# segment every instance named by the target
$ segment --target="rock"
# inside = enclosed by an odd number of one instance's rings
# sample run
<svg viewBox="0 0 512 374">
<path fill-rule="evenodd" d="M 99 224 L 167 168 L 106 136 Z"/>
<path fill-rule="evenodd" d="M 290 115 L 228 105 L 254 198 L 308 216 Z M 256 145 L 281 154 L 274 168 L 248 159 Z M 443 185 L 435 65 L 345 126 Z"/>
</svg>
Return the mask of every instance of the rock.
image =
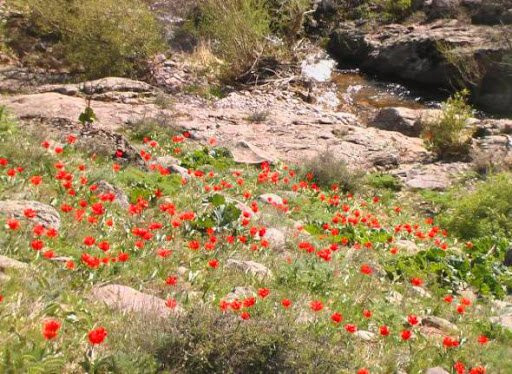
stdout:
<svg viewBox="0 0 512 374">
<path fill-rule="evenodd" d="M 439 21 L 435 23 L 407 25 L 388 25 L 369 32 L 363 28 L 359 28 L 353 23 L 344 23 L 331 36 L 328 49 L 337 60 L 345 64 L 355 64 L 365 71 L 437 88 L 442 87 L 453 90 L 453 81 L 460 78 L 460 71 L 453 63 L 454 59 L 445 56 L 438 47 L 442 45 L 446 47 L 450 55 L 455 55 L 459 59 L 478 63 L 482 73 L 482 78 L 473 90 L 473 98 L 483 109 L 499 113 L 506 113 L 512 111 L 512 80 L 511 67 L 504 63 L 507 46 L 502 41 L 503 27 L 497 26 L 492 27 L 461 24 L 456 21 Z"/>
<path fill-rule="evenodd" d="M 127 195 L 119 188 L 112 185 L 105 180 L 101 180 L 96 183 L 97 188 L 97 192 L 101 194 L 107 193 L 111 193 L 115 195 L 115 200 L 113 201 L 123 208 L 128 208 L 130 204 Z"/>
<path fill-rule="evenodd" d="M 26 269 L 30 266 L 29 265 L 23 262 L 18 261 L 2 255 L 0 255 L 0 272 L 1 272 L 7 269 L 15 269 L 19 270 L 22 269 Z"/>
<path fill-rule="evenodd" d="M 83 111 L 86 105 L 85 100 L 79 97 L 74 97 L 52 92 L 24 95 L 4 96 L 0 97 L 0 105 L 6 105 L 18 118 L 23 119 L 41 118 L 48 120 L 58 118 L 77 123 L 80 115 Z M 98 121 L 94 123 L 103 129 L 116 130 L 125 125 L 149 118 L 155 118 L 161 116 L 163 112 L 155 106 L 147 104 L 139 105 L 109 102 L 105 102 L 93 100 L 89 103 L 95 114 Z"/>
<path fill-rule="evenodd" d="M 48 228 L 52 228 L 59 229 L 60 225 L 60 216 L 57 210 L 53 207 L 36 201 L 16 200 L 7 200 L 5 201 L 0 201 L 0 214 L 9 217 L 13 217 L 19 219 L 25 219 L 24 212 L 27 209 L 32 209 L 36 211 L 36 215 L 31 221 L 42 225 Z"/>
<path fill-rule="evenodd" d="M 449 374 L 449 372 L 444 369 L 440 367 L 433 367 L 435 368 L 430 368 L 425 371 L 425 374 Z"/>
<path fill-rule="evenodd" d="M 391 290 L 386 298 L 387 301 L 393 304 L 400 304 L 403 300 L 403 295 L 400 293 L 396 291 L 392 290 L 392 292 Z"/>
<path fill-rule="evenodd" d="M 508 267 L 512 267 L 512 247 L 511 247 L 507 250 L 503 264 Z"/>
<path fill-rule="evenodd" d="M 500 316 L 496 317 L 492 317 L 490 318 L 491 322 L 499 325 L 504 328 L 510 330 L 512 333 L 512 313 L 508 314 L 504 314 Z"/>
<path fill-rule="evenodd" d="M 405 166 L 391 172 L 391 174 L 397 176 L 404 182 L 405 186 L 414 189 L 423 189 L 444 190 L 451 186 L 452 182 L 458 177 L 468 170 L 470 166 L 468 163 L 459 162 L 445 163 L 436 162 L 436 163 L 420 165 Z"/>
<path fill-rule="evenodd" d="M 432 174 L 421 174 L 416 176 L 409 179 L 405 182 L 406 186 L 412 189 L 418 189 L 420 190 L 425 189 L 436 190 L 441 191 L 447 189 L 451 184 L 450 180 L 444 176 L 440 175 Z"/>
<path fill-rule="evenodd" d="M 232 268 L 252 275 L 260 278 L 271 277 L 273 272 L 269 269 L 264 265 L 253 261 L 245 261 L 233 259 L 228 259 L 225 265 L 225 268 Z"/>
<path fill-rule="evenodd" d="M 442 330 L 448 333 L 458 331 L 458 327 L 454 324 L 445 319 L 439 317 L 433 316 L 426 316 L 421 319 L 421 325 L 423 326 L 432 327 L 437 329 Z"/>
<path fill-rule="evenodd" d="M 496 0 L 484 0 L 479 2 L 472 7 L 471 21 L 476 24 L 493 25 L 512 24 L 512 5 L 510 1 Z"/>
<path fill-rule="evenodd" d="M 232 154 L 234 159 L 236 163 L 255 164 L 260 164 L 263 162 L 268 162 L 272 164 L 276 162 L 276 158 L 272 156 L 258 147 L 246 141 L 239 141 L 233 146 L 228 147 Z"/>
<path fill-rule="evenodd" d="M 267 204 L 281 206 L 279 205 L 283 205 L 283 199 L 279 196 L 275 194 L 270 193 L 266 193 L 259 196 L 259 200 Z"/>
<path fill-rule="evenodd" d="M 230 302 L 236 299 L 240 300 L 245 298 L 252 297 L 256 296 L 256 293 L 253 288 L 249 287 L 244 287 L 238 286 L 233 289 L 230 293 L 226 295 L 225 300 L 229 302 Z"/>
<path fill-rule="evenodd" d="M 369 124 L 369 125 L 383 130 L 399 132 L 407 136 L 415 137 L 419 137 L 421 133 L 423 123 L 436 115 L 441 114 L 439 110 L 432 109 L 428 110 L 420 110 L 401 107 L 392 107 L 379 110 L 377 114 Z"/>
<path fill-rule="evenodd" d="M 394 244 L 395 246 L 402 251 L 406 252 L 408 254 L 414 255 L 421 251 L 421 250 L 413 241 L 402 239 L 395 241 Z"/>
<path fill-rule="evenodd" d="M 188 180 L 192 179 L 191 178 L 191 175 L 189 174 L 187 169 L 181 166 L 174 164 L 172 165 L 171 165 L 169 169 L 173 172 L 174 172 L 180 175 L 183 179 Z"/>
<path fill-rule="evenodd" d="M 412 290 L 416 292 L 419 296 L 427 298 L 431 298 L 431 294 L 425 289 L 421 287 L 416 286 L 412 286 Z"/>
<path fill-rule="evenodd" d="M 171 156 L 162 156 L 156 158 L 155 161 L 156 164 L 161 166 L 169 170 L 170 171 L 172 171 L 172 166 L 176 165 L 180 165 L 180 160 L 177 159 Z"/>
<path fill-rule="evenodd" d="M 354 336 L 356 336 L 362 340 L 367 341 L 373 341 L 376 339 L 376 335 L 373 333 L 369 331 L 361 330 L 359 330 L 354 333 Z"/>
<path fill-rule="evenodd" d="M 265 234 L 264 239 L 268 240 L 272 249 L 279 250 L 284 249 L 286 244 L 286 237 L 284 232 L 278 229 L 274 228 L 270 228 L 268 229 L 267 229 Z"/>
<path fill-rule="evenodd" d="M 166 301 L 155 296 L 143 293 L 127 286 L 114 284 L 93 288 L 90 295 L 90 300 L 98 301 L 106 304 L 109 308 L 117 310 L 121 312 L 135 313 L 164 318 L 173 315 L 178 315 L 184 312 L 182 307 L 178 306 L 173 309 L 166 306 Z"/>
<path fill-rule="evenodd" d="M 144 168 L 147 166 L 139 153 L 128 141 L 124 136 L 95 126 L 85 126 L 80 132 L 76 143 L 76 147 L 90 153 L 92 153 L 109 156 L 113 158 L 120 163 L 130 163 Z M 116 156 L 119 151 L 122 156 Z"/>
<path fill-rule="evenodd" d="M 301 324 L 309 324 L 315 321 L 315 316 L 307 310 L 301 309 L 296 319 L 295 320 L 296 323 Z"/>
<path fill-rule="evenodd" d="M 425 2 L 425 10 L 429 19 L 446 18 L 451 18 L 456 16 L 460 11 L 460 4 L 461 0 L 429 0 Z"/>
<path fill-rule="evenodd" d="M 302 61 L 301 66 L 301 73 L 306 79 L 310 79 L 319 82 L 324 82 L 329 80 L 331 76 L 332 72 L 336 65 L 336 62 L 327 56 L 323 53 L 318 53 L 320 54 L 308 56 Z"/>
</svg>

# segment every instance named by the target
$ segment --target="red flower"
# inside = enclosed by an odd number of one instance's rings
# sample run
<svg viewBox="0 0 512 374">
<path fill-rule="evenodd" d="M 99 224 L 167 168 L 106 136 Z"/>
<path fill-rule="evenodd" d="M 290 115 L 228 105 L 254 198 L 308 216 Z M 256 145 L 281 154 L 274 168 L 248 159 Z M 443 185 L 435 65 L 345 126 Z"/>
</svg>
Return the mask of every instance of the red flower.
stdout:
<svg viewBox="0 0 512 374">
<path fill-rule="evenodd" d="M 412 336 L 412 332 L 409 330 L 404 330 L 401 332 L 401 336 L 402 340 L 406 341 L 410 339 Z"/>
<path fill-rule="evenodd" d="M 98 327 L 98 328 L 91 330 L 88 334 L 88 339 L 90 343 L 90 344 L 95 345 L 102 344 L 105 339 L 107 335 L 107 330 L 103 327 Z"/>
<path fill-rule="evenodd" d="M 371 318 L 372 316 L 372 312 L 369 310 L 363 310 L 363 316 L 366 318 Z"/>
<path fill-rule="evenodd" d="M 4 298 L 3 295 L 0 294 L 0 302 L 2 302 Z"/>
<path fill-rule="evenodd" d="M 118 261 L 123 262 L 124 262 L 128 261 L 129 257 L 129 254 L 127 253 L 122 252 L 120 253 L 119 253 L 118 257 Z"/>
<path fill-rule="evenodd" d="M 241 319 L 245 320 L 249 320 L 250 318 L 251 317 L 249 312 L 245 311 L 240 314 Z"/>
<path fill-rule="evenodd" d="M 421 278 L 415 277 L 410 280 L 410 281 L 413 286 L 418 286 L 418 287 L 423 285 L 423 280 Z"/>
<path fill-rule="evenodd" d="M 343 319 L 342 315 L 340 313 L 336 312 L 332 314 L 331 317 L 330 317 L 333 322 L 337 324 L 341 322 Z"/>
<path fill-rule="evenodd" d="M 478 342 L 483 345 L 489 342 L 489 338 L 487 336 L 483 335 L 482 335 L 478 337 Z"/>
<path fill-rule="evenodd" d="M 175 299 L 169 298 L 168 298 L 165 303 L 165 304 L 168 308 L 173 309 L 177 306 L 177 301 Z"/>
<path fill-rule="evenodd" d="M 357 326 L 353 324 L 346 324 L 344 327 L 347 332 L 351 333 L 355 333 L 357 330 Z"/>
<path fill-rule="evenodd" d="M 462 362 L 458 361 L 454 364 L 453 368 L 455 369 L 455 370 L 457 374 L 464 374 L 465 372 L 465 366 Z"/>
<path fill-rule="evenodd" d="M 452 295 L 449 295 L 445 296 L 443 300 L 448 303 L 451 303 L 453 301 L 454 297 Z"/>
<path fill-rule="evenodd" d="M 19 229 L 21 225 L 20 226 L 20 222 L 16 219 L 12 218 L 7 220 L 7 224 L 9 228 L 10 229 L 14 231 L 15 230 Z"/>
<path fill-rule="evenodd" d="M 459 345 L 459 341 L 451 337 L 445 337 L 443 340 L 443 345 L 447 348 L 451 348 L 458 347 Z"/>
<path fill-rule="evenodd" d="M 270 290 L 267 288 L 260 288 L 258 291 L 258 295 L 262 298 L 264 299 L 265 298 L 270 294 Z"/>
<path fill-rule="evenodd" d="M 30 208 L 24 210 L 24 215 L 25 217 L 30 219 L 36 217 L 37 213 L 36 211 Z"/>
<path fill-rule="evenodd" d="M 198 250 L 200 245 L 198 241 L 197 240 L 193 240 L 188 243 L 188 245 L 189 249 L 194 250 Z"/>
<path fill-rule="evenodd" d="M 380 326 L 379 329 L 380 335 L 384 336 L 388 336 L 390 334 L 390 330 L 388 326 L 384 325 Z"/>
<path fill-rule="evenodd" d="M 45 257 L 47 259 L 51 259 L 55 257 L 55 252 L 51 250 L 48 250 L 43 253 L 43 257 Z"/>
<path fill-rule="evenodd" d="M 358 374 L 370 374 L 370 371 L 369 370 L 365 368 L 362 368 L 358 370 L 357 373 Z"/>
<path fill-rule="evenodd" d="M 44 243 L 40 240 L 33 240 L 31 243 L 31 245 L 32 249 L 38 251 L 42 249 L 44 247 Z"/>
<path fill-rule="evenodd" d="M 412 326 L 414 326 L 418 324 L 419 322 L 418 317 L 415 315 L 410 315 L 407 317 L 408 323 Z"/>
<path fill-rule="evenodd" d="M 99 249 L 105 252 L 109 250 L 110 248 L 110 246 L 108 242 L 106 241 L 101 241 L 103 242 L 99 242 L 97 245 Z"/>
<path fill-rule="evenodd" d="M 50 320 L 45 322 L 44 321 L 42 334 L 46 340 L 50 340 L 55 339 L 61 326 L 61 323 L 55 320 Z"/>
<path fill-rule="evenodd" d="M 167 285 L 175 286 L 177 283 L 177 277 L 175 276 L 168 276 L 165 281 Z"/>
<path fill-rule="evenodd" d="M 289 308 L 292 304 L 292 303 L 288 298 L 287 300 L 286 298 L 281 300 L 281 304 L 285 309 Z"/>
<path fill-rule="evenodd" d="M 314 300 L 310 302 L 310 307 L 312 311 L 317 312 L 323 309 L 323 307 L 324 307 L 322 302 L 318 300 Z"/>
<path fill-rule="evenodd" d="M 216 269 L 219 265 L 219 261 L 217 259 L 213 259 L 208 262 L 208 266 L 214 269 Z"/>
<path fill-rule="evenodd" d="M 373 269 L 368 265 L 367 264 L 363 264 L 360 269 L 361 274 L 370 275 L 373 273 Z"/>
<path fill-rule="evenodd" d="M 91 237 L 92 236 L 88 236 L 83 239 L 83 244 L 87 246 L 91 246 L 95 244 L 95 238 Z"/>
<path fill-rule="evenodd" d="M 479 366 L 477 367 L 473 367 L 475 368 L 470 369 L 469 374 L 485 374 L 486 372 L 486 371 L 485 367 Z"/>
<path fill-rule="evenodd" d="M 35 175 L 37 176 L 32 176 L 30 180 L 31 184 L 33 184 L 35 186 L 40 185 L 42 181 L 42 178 L 43 177 Z"/>
</svg>

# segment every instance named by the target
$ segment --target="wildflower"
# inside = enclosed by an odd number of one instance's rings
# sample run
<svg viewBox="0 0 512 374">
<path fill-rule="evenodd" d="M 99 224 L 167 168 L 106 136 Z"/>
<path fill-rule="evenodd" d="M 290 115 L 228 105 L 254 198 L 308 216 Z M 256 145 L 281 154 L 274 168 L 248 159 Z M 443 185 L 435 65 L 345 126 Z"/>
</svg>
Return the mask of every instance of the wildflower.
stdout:
<svg viewBox="0 0 512 374">
<path fill-rule="evenodd" d="M 388 336 L 390 334 L 390 330 L 388 326 L 384 325 L 383 325 L 379 327 L 379 331 L 380 335 L 384 336 Z"/>
<path fill-rule="evenodd" d="M 419 287 L 423 285 L 423 280 L 421 278 L 415 277 L 410 280 L 410 281 L 413 286 L 415 286 Z"/>
<path fill-rule="evenodd" d="M 197 240 L 193 240 L 188 243 L 188 245 L 189 249 L 194 250 L 198 250 L 200 245 L 198 241 Z"/>
<path fill-rule="evenodd" d="M 260 288 L 258 291 L 258 295 L 263 299 L 267 297 L 270 293 L 270 290 L 267 288 Z"/>
<path fill-rule="evenodd" d="M 408 323 L 412 326 L 414 326 L 418 324 L 419 322 L 418 317 L 415 315 L 409 315 L 407 318 Z"/>
<path fill-rule="evenodd" d="M 336 312 L 332 314 L 331 317 L 330 317 L 333 322 L 337 324 L 341 322 L 343 319 L 342 315 L 340 313 Z"/>
<path fill-rule="evenodd" d="M 59 330 L 61 327 L 61 323 L 55 320 L 50 320 L 45 322 L 44 321 L 42 334 L 46 340 L 50 340 L 55 339 L 57 335 Z"/>
<path fill-rule="evenodd" d="M 51 250 L 48 250 L 43 253 L 43 257 L 47 259 L 51 259 L 55 257 L 55 252 Z"/>
<path fill-rule="evenodd" d="M 357 330 L 357 326 L 353 324 L 346 324 L 344 327 L 347 332 L 351 333 L 355 333 Z"/>
<path fill-rule="evenodd" d="M 177 306 L 177 301 L 175 299 L 169 298 L 168 298 L 165 303 L 165 304 L 168 308 L 173 309 Z"/>
<path fill-rule="evenodd" d="M 129 255 L 130 254 L 121 252 L 118 256 L 118 261 L 120 262 L 124 262 L 128 261 L 129 257 Z"/>
<path fill-rule="evenodd" d="M 24 210 L 24 216 L 29 219 L 36 217 L 37 213 L 34 209 L 28 208 Z"/>
<path fill-rule="evenodd" d="M 489 338 L 487 336 L 483 335 L 482 335 L 478 337 L 478 342 L 482 345 L 483 345 L 489 342 Z"/>
<path fill-rule="evenodd" d="M 409 330 L 404 330 L 401 332 L 401 336 L 402 340 L 406 341 L 410 339 L 412 336 L 412 332 Z"/>
<path fill-rule="evenodd" d="M 454 366 L 453 367 L 457 374 L 464 374 L 465 372 L 465 366 L 462 362 L 458 361 L 454 364 Z"/>
<path fill-rule="evenodd" d="M 373 269 L 368 265 L 367 264 L 363 264 L 360 269 L 361 274 L 370 275 L 373 273 Z"/>
<path fill-rule="evenodd" d="M 485 374 L 486 372 L 486 371 L 485 367 L 481 366 L 478 366 L 471 369 L 470 368 L 469 374 Z"/>
<path fill-rule="evenodd" d="M 240 316 L 242 320 L 249 320 L 250 318 L 251 317 L 249 312 L 245 311 L 241 313 Z"/>
<path fill-rule="evenodd" d="M 363 316 L 366 318 L 371 318 L 372 316 L 372 312 L 369 310 L 363 310 Z"/>
<path fill-rule="evenodd" d="M 37 176 L 32 176 L 30 180 L 31 184 L 35 186 L 37 186 L 41 184 L 42 182 L 42 178 L 43 177 L 35 175 Z"/>
<path fill-rule="evenodd" d="M 86 236 L 83 240 L 83 244 L 87 246 L 91 246 L 95 244 L 96 239 L 90 236 Z"/>
<path fill-rule="evenodd" d="M 312 311 L 317 312 L 323 309 L 323 307 L 324 307 L 322 302 L 318 300 L 315 300 L 310 302 L 310 307 Z"/>
<path fill-rule="evenodd" d="M 449 295 L 445 296 L 443 300 L 447 303 L 451 303 L 453 301 L 454 297 L 452 295 Z"/>
<path fill-rule="evenodd" d="M 219 265 L 219 261 L 217 259 L 213 259 L 209 261 L 208 262 L 208 266 L 214 269 L 216 269 Z"/>
<path fill-rule="evenodd" d="M 443 339 L 443 345 L 447 348 L 451 348 L 458 347 L 459 345 L 459 341 L 451 337 L 448 337 L 448 336 Z"/>
<path fill-rule="evenodd" d="M 102 344 L 105 339 L 107 335 L 107 330 L 103 327 L 98 327 L 98 328 L 91 330 L 88 334 L 88 339 L 90 343 L 90 344 L 95 345 Z"/>
<path fill-rule="evenodd" d="M 286 309 L 288 309 L 292 304 L 292 303 L 288 298 L 287 300 L 286 298 L 281 300 L 281 305 Z"/>
<path fill-rule="evenodd" d="M 174 286 L 177 284 L 177 277 L 175 276 L 168 276 L 165 281 L 167 285 Z"/>
<path fill-rule="evenodd" d="M 44 245 L 43 241 L 39 240 L 34 240 L 31 242 L 31 246 L 33 250 L 37 251 L 41 250 L 44 246 Z"/>
<path fill-rule="evenodd" d="M 9 228 L 9 229 L 14 231 L 19 229 L 21 225 L 20 226 L 20 222 L 16 219 L 12 218 L 7 220 L 7 224 Z"/>
<path fill-rule="evenodd" d="M 69 270 L 73 270 L 75 268 L 75 264 L 72 260 L 68 260 L 66 263 L 66 268 Z"/>
<path fill-rule="evenodd" d="M 357 373 L 358 374 L 370 374 L 370 371 L 369 370 L 365 368 L 362 368 L 358 370 Z"/>
</svg>

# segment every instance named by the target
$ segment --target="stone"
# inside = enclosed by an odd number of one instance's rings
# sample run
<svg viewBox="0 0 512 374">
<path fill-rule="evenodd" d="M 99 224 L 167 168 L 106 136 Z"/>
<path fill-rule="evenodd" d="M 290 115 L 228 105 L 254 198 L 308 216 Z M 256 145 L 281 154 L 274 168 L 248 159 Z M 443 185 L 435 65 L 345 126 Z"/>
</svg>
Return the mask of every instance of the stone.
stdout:
<svg viewBox="0 0 512 374">
<path fill-rule="evenodd" d="M 491 317 L 490 320 L 493 323 L 497 324 L 506 329 L 507 329 L 512 332 L 512 313 L 508 313 L 510 314 L 504 314 L 497 317 Z"/>
<path fill-rule="evenodd" d="M 112 284 L 93 288 L 90 295 L 90 299 L 96 301 L 104 303 L 110 308 L 125 313 L 134 313 L 148 315 L 156 317 L 165 318 L 174 315 L 179 315 L 184 312 L 183 308 L 178 306 L 173 309 L 166 306 L 166 301 L 155 296 L 140 292 L 130 287 L 122 285 Z"/>
<path fill-rule="evenodd" d="M 432 87 L 453 89 L 452 81 L 461 75 L 458 67 L 453 65 L 453 60 L 440 50 L 439 45 L 450 45 L 449 53 L 462 60 L 475 61 L 479 63 L 482 78 L 473 90 L 473 99 L 485 110 L 504 114 L 512 112 L 512 80 L 511 67 L 506 64 L 503 57 L 506 55 L 507 43 L 503 43 L 504 26 L 482 26 L 463 24 L 455 20 L 449 21 L 442 20 L 432 23 L 405 25 L 391 24 L 370 32 L 350 22 L 343 23 L 332 34 L 327 48 L 337 60 L 345 64 L 355 64 L 364 71 L 379 74 L 386 77 L 399 78 L 406 81 Z"/>
<path fill-rule="evenodd" d="M 396 305 L 401 303 L 403 300 L 403 295 L 397 291 L 391 290 L 386 298 L 386 300 L 389 302 Z"/>
<path fill-rule="evenodd" d="M 278 206 L 283 205 L 283 199 L 279 196 L 275 194 L 270 193 L 266 193 L 259 196 L 259 200 L 264 203 L 272 205 L 276 205 Z"/>
<path fill-rule="evenodd" d="M 101 194 L 107 193 L 111 193 L 115 195 L 115 200 L 113 201 L 123 208 L 127 209 L 130 205 L 129 200 L 126 194 L 119 188 L 112 185 L 105 180 L 101 180 L 96 183 L 97 188 L 97 192 Z"/>
<path fill-rule="evenodd" d="M 435 109 L 423 110 L 413 109 L 402 107 L 391 107 L 379 110 L 369 125 L 383 130 L 399 132 L 407 136 L 416 137 L 420 137 L 424 122 L 429 120 L 440 114 L 440 111 Z"/>
<path fill-rule="evenodd" d="M 179 174 L 182 178 L 186 180 L 190 180 L 191 179 L 191 175 L 188 173 L 188 169 L 185 168 L 176 164 L 172 164 L 169 169 L 173 172 Z"/>
<path fill-rule="evenodd" d="M 264 237 L 262 238 L 268 240 L 269 243 L 271 248 L 276 250 L 280 250 L 285 248 L 286 242 L 286 237 L 284 232 L 276 228 L 271 228 L 267 229 Z"/>
<path fill-rule="evenodd" d="M 180 165 L 180 160 L 177 159 L 171 156 L 160 156 L 155 159 L 155 163 L 171 171 L 172 166 L 176 165 Z"/>
<path fill-rule="evenodd" d="M 258 147 L 247 141 L 242 140 L 236 143 L 235 145 L 228 147 L 233 156 L 234 160 L 238 163 L 251 164 L 260 164 L 264 162 L 268 162 L 272 164 L 276 162 L 276 158 L 264 151 Z"/>
<path fill-rule="evenodd" d="M 421 287 L 417 286 L 412 286 L 412 290 L 416 292 L 419 296 L 427 298 L 431 298 L 431 294 L 425 289 Z"/>
<path fill-rule="evenodd" d="M 426 316 L 421 319 L 421 325 L 423 326 L 432 327 L 437 329 L 442 330 L 448 333 L 450 332 L 454 332 L 458 331 L 458 327 L 454 324 L 445 319 L 435 316 Z"/>
<path fill-rule="evenodd" d="M 256 293 L 252 287 L 248 287 L 236 286 L 230 293 L 226 295 L 225 300 L 229 302 L 230 302 L 237 299 L 239 300 L 247 298 L 256 296 Z"/>
<path fill-rule="evenodd" d="M 61 220 L 60 219 L 60 215 L 54 207 L 36 201 L 20 200 L 6 200 L 4 201 L 0 201 L 0 215 L 11 217 L 18 219 L 26 219 L 23 212 L 27 209 L 32 209 L 36 212 L 36 216 L 29 221 L 42 225 L 48 228 L 52 228 L 59 229 Z"/>
<path fill-rule="evenodd" d="M 393 243 L 399 250 L 407 253 L 412 255 L 416 254 L 422 250 L 413 242 L 414 241 L 404 239 L 400 239 Z"/>
<path fill-rule="evenodd" d="M 449 372 L 444 369 L 440 367 L 433 367 L 435 368 L 430 368 L 425 371 L 425 374 L 449 374 Z"/>
<path fill-rule="evenodd" d="M 447 189 L 451 184 L 450 180 L 444 176 L 440 175 L 432 174 L 421 174 L 406 180 L 405 185 L 410 188 L 420 190 L 427 189 L 441 191 Z"/>
<path fill-rule="evenodd" d="M 361 330 L 359 330 L 355 332 L 354 335 L 362 340 L 367 341 L 373 341 L 376 339 L 376 335 L 373 333 L 369 331 Z"/>
<path fill-rule="evenodd" d="M 253 261 L 248 261 L 232 259 L 228 259 L 225 264 L 225 268 L 232 268 L 242 272 L 250 274 L 259 278 L 272 277 L 272 271 L 264 265 Z"/>
<path fill-rule="evenodd" d="M 7 269 L 14 269 L 19 270 L 26 269 L 30 266 L 28 264 L 2 255 L 0 255 L 0 272 L 1 272 Z"/>
</svg>

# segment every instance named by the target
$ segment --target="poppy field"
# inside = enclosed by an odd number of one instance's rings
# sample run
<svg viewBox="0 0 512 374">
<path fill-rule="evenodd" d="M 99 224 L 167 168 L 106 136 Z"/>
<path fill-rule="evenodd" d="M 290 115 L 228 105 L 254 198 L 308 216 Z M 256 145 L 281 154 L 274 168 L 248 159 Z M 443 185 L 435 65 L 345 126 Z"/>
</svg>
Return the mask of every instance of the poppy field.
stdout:
<svg viewBox="0 0 512 374">
<path fill-rule="evenodd" d="M 11 120 L 0 127 L 0 201 L 17 201 L 16 209 L 0 215 L 0 256 L 4 256 L 0 281 L 0 371 L 7 373 L 198 373 L 221 372 L 248 373 L 423 373 L 432 367 L 459 374 L 512 373 L 512 332 L 491 321 L 509 291 L 511 272 L 489 254 L 492 243 L 460 240 L 437 223 L 436 216 L 421 210 L 407 193 L 365 186 L 354 192 L 316 186 L 314 176 L 296 165 L 262 163 L 257 165 L 238 165 L 213 137 L 200 145 L 186 132 L 127 133 L 143 163 L 132 164 L 119 149 L 108 155 L 88 152 L 76 147 L 79 135 L 56 138 L 44 133 L 33 134 Z M 23 206 L 23 202 L 41 202 L 52 219 L 42 219 L 38 204 Z M 163 165 L 171 159 L 179 168 Z"/>
</svg>

